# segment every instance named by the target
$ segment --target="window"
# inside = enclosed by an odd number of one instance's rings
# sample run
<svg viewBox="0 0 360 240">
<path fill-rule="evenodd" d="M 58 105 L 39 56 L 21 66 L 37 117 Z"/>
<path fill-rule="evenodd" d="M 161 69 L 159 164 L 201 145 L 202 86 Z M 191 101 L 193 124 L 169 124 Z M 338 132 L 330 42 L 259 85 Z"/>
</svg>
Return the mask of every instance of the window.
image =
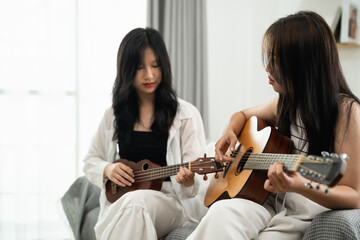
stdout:
<svg viewBox="0 0 360 240">
<path fill-rule="evenodd" d="M 82 174 L 82 159 L 85 155 L 91 139 L 106 107 L 110 106 L 112 84 L 115 78 L 117 49 L 124 35 L 132 28 L 146 26 L 146 1 L 90 0 L 2 0 L 0 4 L 0 213 L 0 239 L 73 239 L 71 232 L 64 223 L 66 219 L 61 219 L 61 210 L 60 199 L 76 178 Z"/>
</svg>

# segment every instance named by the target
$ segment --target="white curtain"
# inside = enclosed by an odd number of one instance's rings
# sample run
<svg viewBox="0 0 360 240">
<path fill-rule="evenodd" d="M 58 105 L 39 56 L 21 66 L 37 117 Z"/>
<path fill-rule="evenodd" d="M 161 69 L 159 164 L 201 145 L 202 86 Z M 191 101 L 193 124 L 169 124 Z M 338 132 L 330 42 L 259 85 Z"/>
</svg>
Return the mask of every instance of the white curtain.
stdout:
<svg viewBox="0 0 360 240">
<path fill-rule="evenodd" d="M 170 57 L 174 79 L 174 86 L 178 96 L 194 104 L 199 109 L 204 121 L 205 129 L 207 130 L 208 97 L 207 92 L 207 55 L 206 4 L 206 0 L 148 0 L 148 17 L 147 22 L 148 26 L 159 30 L 164 38 Z"/>
<path fill-rule="evenodd" d="M 0 239 L 62 239 L 70 237 L 59 217 L 56 203 L 60 195 L 74 179 L 75 174 L 76 114 L 75 109 L 77 97 L 75 75 L 75 6 L 72 0 L 55 1 L 41 0 L 1 0 L 0 5 L 0 183 Z"/>
<path fill-rule="evenodd" d="M 0 239 L 9 240 L 46 239 L 74 239 L 63 215 L 59 200 L 77 177 L 82 174 L 82 160 L 89 146 L 90 141 L 106 108 L 111 105 L 111 97 L 112 85 L 116 75 L 116 57 L 119 44 L 126 33 L 131 29 L 137 27 L 146 27 L 146 1 L 89 0 L 0 0 Z"/>
</svg>

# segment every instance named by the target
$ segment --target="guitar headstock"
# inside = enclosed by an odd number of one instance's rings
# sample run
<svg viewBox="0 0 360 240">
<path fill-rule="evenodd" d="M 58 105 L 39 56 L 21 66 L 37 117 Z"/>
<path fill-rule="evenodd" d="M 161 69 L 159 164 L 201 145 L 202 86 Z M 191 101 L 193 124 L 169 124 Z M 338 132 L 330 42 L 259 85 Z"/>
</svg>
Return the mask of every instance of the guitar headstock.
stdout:
<svg viewBox="0 0 360 240">
<path fill-rule="evenodd" d="M 335 185 L 339 181 L 343 175 L 345 171 L 346 165 L 346 161 L 349 157 L 345 154 L 341 154 L 339 157 L 337 154 L 333 153 L 330 154 L 326 152 L 322 152 L 322 156 L 318 156 L 310 155 L 306 157 L 301 161 L 299 167 L 298 165 L 297 171 L 303 176 L 311 180 L 331 187 Z"/>
<path fill-rule="evenodd" d="M 215 161 L 215 157 L 206 157 L 206 154 L 204 157 L 200 158 L 199 158 L 191 163 L 191 171 L 201 175 L 205 174 L 218 172 L 223 171 L 223 165 L 219 162 Z"/>
</svg>

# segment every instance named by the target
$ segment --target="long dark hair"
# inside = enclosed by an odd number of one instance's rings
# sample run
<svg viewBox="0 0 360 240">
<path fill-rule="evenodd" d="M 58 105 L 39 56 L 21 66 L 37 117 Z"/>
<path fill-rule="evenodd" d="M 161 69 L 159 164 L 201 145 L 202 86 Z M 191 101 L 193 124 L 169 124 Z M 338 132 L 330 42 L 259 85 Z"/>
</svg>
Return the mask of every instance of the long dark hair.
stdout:
<svg viewBox="0 0 360 240">
<path fill-rule="evenodd" d="M 264 36 L 263 43 L 263 51 L 262 51 L 264 63 L 268 65 L 272 73 L 281 86 L 283 91 L 279 94 L 278 115 L 277 124 L 280 132 L 290 137 L 290 123 L 295 122 L 298 116 L 304 125 L 307 138 L 309 142 L 308 153 L 314 154 L 318 154 L 322 151 L 334 152 L 335 127 L 337 122 L 342 101 L 348 99 L 351 103 L 348 110 L 348 115 L 350 116 L 352 106 L 355 101 L 359 103 L 359 99 L 352 93 L 347 84 L 343 75 L 340 65 L 336 43 L 332 31 L 322 17 L 313 12 L 307 11 L 302 11 L 278 20 L 269 27 Z"/>
<path fill-rule="evenodd" d="M 154 105 L 154 121 L 151 127 L 152 131 L 161 135 L 167 135 L 177 111 L 178 105 L 176 94 L 172 87 L 172 77 L 170 61 L 165 44 L 159 32 L 150 28 L 136 28 L 131 31 L 125 36 L 120 45 L 117 58 L 117 74 L 113 88 L 112 107 L 114 111 L 115 119 L 115 130 L 114 139 L 121 137 L 128 139 L 135 123 L 139 118 L 139 110 L 137 93 L 133 85 L 134 80 L 138 67 L 142 63 L 144 54 L 146 48 L 150 47 L 154 52 L 162 74 L 162 80 L 155 93 Z"/>
</svg>

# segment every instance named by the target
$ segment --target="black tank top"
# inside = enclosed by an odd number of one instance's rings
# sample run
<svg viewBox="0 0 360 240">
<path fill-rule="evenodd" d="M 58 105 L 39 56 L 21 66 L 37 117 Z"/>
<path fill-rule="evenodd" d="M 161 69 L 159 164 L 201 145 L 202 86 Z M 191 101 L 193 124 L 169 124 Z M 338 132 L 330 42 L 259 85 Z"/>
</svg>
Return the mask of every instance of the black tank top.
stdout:
<svg viewBox="0 0 360 240">
<path fill-rule="evenodd" d="M 119 151 L 120 157 L 134 162 L 138 162 L 144 159 L 147 159 L 162 166 L 167 166 L 166 160 L 167 142 L 167 136 L 160 136 L 152 132 L 132 131 L 129 141 L 125 141 L 124 139 L 120 138 L 118 142 L 119 146 Z"/>
</svg>

